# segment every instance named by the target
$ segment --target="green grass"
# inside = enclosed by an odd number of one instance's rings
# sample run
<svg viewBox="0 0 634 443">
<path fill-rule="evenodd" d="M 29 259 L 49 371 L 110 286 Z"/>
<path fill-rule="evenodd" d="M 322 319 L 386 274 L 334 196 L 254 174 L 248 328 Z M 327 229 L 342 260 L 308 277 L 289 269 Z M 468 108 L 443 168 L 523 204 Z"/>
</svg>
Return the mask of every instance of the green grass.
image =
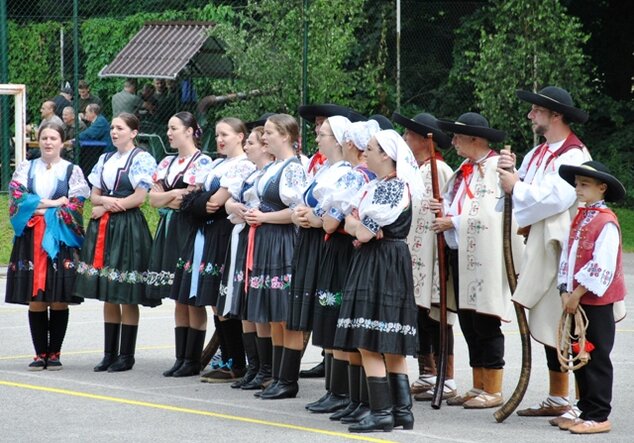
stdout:
<svg viewBox="0 0 634 443">
<path fill-rule="evenodd" d="M 6 194 L 1 194 L 0 199 L 0 265 L 6 265 L 9 261 L 13 238 L 13 231 L 10 224 L 8 214 L 8 198 Z M 623 247 L 625 252 L 634 252 L 634 209 L 617 208 L 615 211 L 618 215 L 623 237 Z M 153 208 L 146 202 L 142 209 L 152 233 L 154 235 L 159 218 L 158 211 Z M 87 202 L 84 211 L 85 226 L 88 222 L 91 208 L 90 202 Z"/>
</svg>

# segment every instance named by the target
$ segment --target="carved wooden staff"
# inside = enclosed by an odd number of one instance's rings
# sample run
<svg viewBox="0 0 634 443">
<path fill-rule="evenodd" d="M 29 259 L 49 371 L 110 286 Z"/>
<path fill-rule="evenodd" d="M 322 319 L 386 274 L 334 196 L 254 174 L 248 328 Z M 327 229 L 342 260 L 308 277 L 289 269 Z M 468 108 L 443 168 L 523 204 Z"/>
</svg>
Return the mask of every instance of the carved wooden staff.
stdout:
<svg viewBox="0 0 634 443">
<path fill-rule="evenodd" d="M 522 362 L 520 376 L 515 389 L 507 401 L 493 414 L 497 422 L 501 422 L 508 418 L 522 401 L 528 386 L 530 378 L 531 366 L 531 343 L 529 327 L 524 307 L 517 303 L 513 302 L 516 314 L 521 339 L 522 351 Z M 517 285 L 517 276 L 514 265 L 511 238 L 512 234 L 511 230 L 512 220 L 512 194 L 506 193 L 504 197 L 503 228 L 503 247 L 506 272 L 510 290 L 512 295 L 514 293 Z M 504 148 L 510 152 L 511 147 L 507 144 Z"/>
<path fill-rule="evenodd" d="M 439 274 L 440 300 L 440 316 L 439 351 L 436 383 L 432 399 L 432 408 L 436 409 L 440 409 L 443 395 L 448 355 L 448 336 L 447 313 L 447 275 L 445 251 L 445 241 L 443 233 L 437 233 L 437 251 Z M 441 203 L 442 200 L 440 194 L 439 181 L 436 160 L 436 156 L 433 139 L 433 133 L 428 133 L 426 140 L 429 144 L 430 160 L 430 165 L 432 181 L 432 190 L 433 198 Z M 436 212 L 436 218 L 442 217 L 442 211 Z"/>
</svg>

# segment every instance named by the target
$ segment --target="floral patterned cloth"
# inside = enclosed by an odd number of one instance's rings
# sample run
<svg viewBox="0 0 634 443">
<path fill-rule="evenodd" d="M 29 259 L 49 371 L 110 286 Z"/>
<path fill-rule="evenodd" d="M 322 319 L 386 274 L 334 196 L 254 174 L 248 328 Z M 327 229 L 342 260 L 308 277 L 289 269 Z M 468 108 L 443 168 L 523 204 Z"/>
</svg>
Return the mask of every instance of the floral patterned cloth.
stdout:
<svg viewBox="0 0 634 443">
<path fill-rule="evenodd" d="M 91 184 L 98 189 L 101 189 L 101 182 L 102 178 L 107 188 L 112 190 L 115 185 L 119 169 L 124 167 L 133 149 L 122 154 L 118 152 L 113 153 L 106 161 L 106 154 L 101 155 L 98 161 L 93 168 L 88 178 Z M 147 152 L 143 151 L 135 156 L 130 167 L 129 178 L 133 188 L 140 187 L 149 191 L 153 184 L 153 175 L 157 167 L 155 159 Z"/>
<path fill-rule="evenodd" d="M 181 164 L 176 156 L 169 156 L 164 158 L 158 165 L 155 171 L 152 175 L 152 181 L 157 182 L 164 180 L 171 188 L 178 176 L 182 173 L 184 183 L 188 185 L 198 185 L 203 184 L 210 170 L 212 164 L 212 160 L 208 155 L 202 154 L 192 161 L 190 157 L 184 160 Z"/>
<path fill-rule="evenodd" d="M 381 227 L 393 223 L 410 204 L 410 199 L 406 183 L 402 180 L 396 177 L 388 180 L 380 180 L 376 179 L 370 182 L 360 190 L 355 199 L 359 202 L 358 207 L 359 218 L 364 226 L 375 235 Z"/>
<path fill-rule="evenodd" d="M 263 176 L 259 179 L 257 187 L 258 195 L 262 195 L 267 185 L 271 179 L 275 177 L 282 167 L 284 168 L 279 186 L 279 196 L 282 202 L 290 208 L 293 208 L 298 205 L 303 204 L 303 193 L 306 187 L 308 179 L 305 170 L 300 162 L 288 162 L 288 159 L 275 161 L 271 166 L 267 168 Z"/>
</svg>

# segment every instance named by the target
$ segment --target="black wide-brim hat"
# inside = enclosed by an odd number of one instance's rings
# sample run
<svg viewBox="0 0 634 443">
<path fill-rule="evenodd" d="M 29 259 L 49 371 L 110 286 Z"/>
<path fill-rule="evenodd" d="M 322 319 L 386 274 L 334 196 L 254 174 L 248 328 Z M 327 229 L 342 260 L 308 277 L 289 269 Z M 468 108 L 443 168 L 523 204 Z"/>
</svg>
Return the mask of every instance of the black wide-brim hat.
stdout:
<svg viewBox="0 0 634 443">
<path fill-rule="evenodd" d="M 264 126 L 268 118 L 276 114 L 271 112 L 268 112 L 263 114 L 256 120 L 245 123 L 246 127 L 250 131 L 256 127 L 260 126 Z"/>
<path fill-rule="evenodd" d="M 559 169 L 559 175 L 568 183 L 575 187 L 575 176 L 590 177 L 607 184 L 608 188 L 604 197 L 606 201 L 617 202 L 621 200 L 625 197 L 626 191 L 624 186 L 617 178 L 613 176 L 605 165 L 597 161 L 588 161 L 579 166 L 565 165 L 561 165 Z"/>
<path fill-rule="evenodd" d="M 439 128 L 437 119 L 432 115 L 428 113 L 420 113 L 411 119 L 396 112 L 394 112 L 392 118 L 395 123 L 399 124 L 412 131 L 418 134 L 426 137 L 431 132 L 433 136 L 433 139 L 441 149 L 446 149 L 451 147 L 451 138 L 447 135 Z"/>
<path fill-rule="evenodd" d="M 366 121 L 367 117 L 349 108 L 343 106 L 332 104 L 318 104 L 314 105 L 301 105 L 298 111 L 300 116 L 304 119 L 314 123 L 317 116 L 323 117 L 342 116 L 348 118 L 351 122 Z"/>
<path fill-rule="evenodd" d="M 374 114 L 367 119 L 370 120 L 374 120 L 378 123 L 381 130 L 395 129 L 394 128 L 392 124 L 392 123 L 388 118 L 383 115 L 379 114 Z"/>
<path fill-rule="evenodd" d="M 588 120 L 589 116 L 587 112 L 575 107 L 570 93 L 564 89 L 554 86 L 547 86 L 536 93 L 524 90 L 516 90 L 517 97 L 526 102 L 540 106 L 559 113 L 565 116 L 570 122 L 584 123 Z"/>
<path fill-rule="evenodd" d="M 505 139 L 506 135 L 505 131 L 498 130 L 490 127 L 487 119 L 478 113 L 472 112 L 468 112 L 461 115 L 456 121 L 438 119 L 438 127 L 443 130 L 453 133 L 467 135 L 484 138 L 491 142 L 501 142 Z"/>
</svg>

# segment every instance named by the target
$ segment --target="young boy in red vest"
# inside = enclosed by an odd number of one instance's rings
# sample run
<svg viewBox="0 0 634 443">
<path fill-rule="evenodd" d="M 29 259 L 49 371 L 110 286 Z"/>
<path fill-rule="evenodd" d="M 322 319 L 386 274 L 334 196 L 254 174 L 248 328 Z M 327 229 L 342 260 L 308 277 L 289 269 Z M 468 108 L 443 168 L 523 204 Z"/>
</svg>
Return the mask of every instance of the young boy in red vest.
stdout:
<svg viewBox="0 0 634 443">
<path fill-rule="evenodd" d="M 588 161 L 579 166 L 562 165 L 559 170 L 560 176 L 574 187 L 579 201 L 584 202 L 586 207 L 581 207 L 572 223 L 568 240 L 564 245 L 560 261 L 558 280 L 564 312 L 574 315 L 580 304 L 588 317 L 586 339 L 595 347 L 587 364 L 574 372 L 579 390 L 578 408 L 581 412 L 579 416 L 559 423 L 559 428 L 575 434 L 589 434 L 609 432 L 612 426 L 608 418 L 611 411 L 613 369 L 610 356 L 615 336 L 615 323 L 614 304 L 623 300 L 626 292 L 622 263 L 621 235 L 617 217 L 606 205 L 604 201 L 619 202 L 625 195 L 625 189 L 603 164 L 595 161 Z"/>
</svg>

